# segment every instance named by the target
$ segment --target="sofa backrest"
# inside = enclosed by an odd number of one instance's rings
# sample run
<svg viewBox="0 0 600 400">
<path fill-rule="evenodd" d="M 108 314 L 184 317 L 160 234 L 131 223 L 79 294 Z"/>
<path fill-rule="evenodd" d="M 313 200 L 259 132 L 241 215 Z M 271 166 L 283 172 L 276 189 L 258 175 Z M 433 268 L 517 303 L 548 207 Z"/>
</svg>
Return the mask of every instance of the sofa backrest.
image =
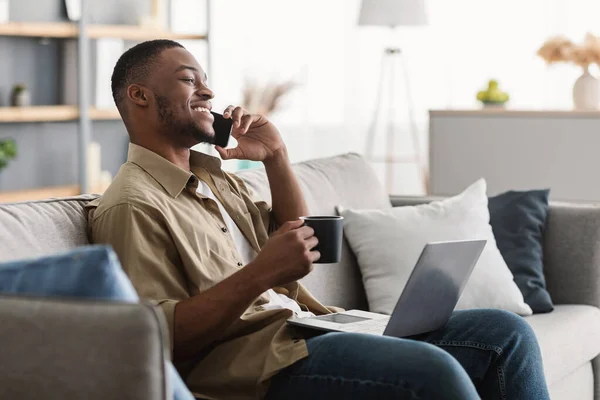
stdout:
<svg viewBox="0 0 600 400">
<path fill-rule="evenodd" d="M 87 217 L 84 207 L 87 202 L 97 197 L 86 195 L 68 198 L 0 205 L 0 261 L 40 256 L 62 251 L 89 244 L 87 233 Z M 334 157 L 309 161 L 294 165 L 295 172 L 307 201 L 311 215 L 335 215 L 337 206 L 352 208 L 387 208 L 391 207 L 388 197 L 368 163 L 359 154 L 348 154 Z M 344 239 L 341 262 L 337 264 L 316 264 L 312 273 L 302 281 L 308 288 L 323 304 L 339 306 L 349 309 L 353 308 L 368 309 L 360 273 L 355 257 Z M 263 169 L 244 171 L 239 174 L 258 197 L 270 202 L 271 198 L 267 178 Z"/>
<path fill-rule="evenodd" d="M 337 206 L 359 209 L 383 209 L 391 207 L 389 198 L 369 164 L 359 154 L 348 154 L 334 157 L 308 161 L 294 165 L 294 170 L 306 199 L 311 215 L 335 215 Z M 367 310 L 367 303 L 359 268 L 355 257 L 344 239 L 341 262 L 337 264 L 315 264 L 313 272 L 301 281 L 316 298 L 325 304 L 339 306 L 347 309 L 358 308 Z M 270 202 L 271 198 L 267 177 L 263 169 L 239 172 L 240 177 L 244 180 L 257 196 Z"/>
<path fill-rule="evenodd" d="M 84 208 L 86 203 L 97 196 L 87 195 L 67 198 L 9 204 L 0 204 L 0 262 L 22 258 L 30 258 L 67 250 L 84 245 L 89 244 L 87 233 L 87 217 Z"/>
</svg>

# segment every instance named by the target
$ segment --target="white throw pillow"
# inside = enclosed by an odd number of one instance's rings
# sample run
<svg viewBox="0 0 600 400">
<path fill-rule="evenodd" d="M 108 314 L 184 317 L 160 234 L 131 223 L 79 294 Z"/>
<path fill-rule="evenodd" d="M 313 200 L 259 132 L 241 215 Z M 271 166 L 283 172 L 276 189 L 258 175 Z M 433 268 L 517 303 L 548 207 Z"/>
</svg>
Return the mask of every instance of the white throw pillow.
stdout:
<svg viewBox="0 0 600 400">
<path fill-rule="evenodd" d="M 513 280 L 513 276 L 498 249 L 489 220 L 488 202 L 485 180 L 481 179 L 457 196 L 423 205 L 398 207 L 388 210 L 339 210 L 344 219 L 344 233 L 358 260 L 371 312 L 391 314 L 400 295 L 425 245 L 430 242 L 453 240 L 487 239 L 487 243 L 458 302 L 456 309 L 495 308 L 514 312 L 523 315 L 532 315 L 532 310 L 524 301 L 522 294 Z"/>
</svg>

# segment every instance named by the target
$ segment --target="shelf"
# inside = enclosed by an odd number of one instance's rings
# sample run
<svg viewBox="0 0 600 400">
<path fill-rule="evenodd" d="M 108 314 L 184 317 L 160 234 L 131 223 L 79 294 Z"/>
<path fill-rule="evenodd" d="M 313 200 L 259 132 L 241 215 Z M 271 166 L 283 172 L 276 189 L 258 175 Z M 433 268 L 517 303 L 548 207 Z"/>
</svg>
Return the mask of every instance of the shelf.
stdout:
<svg viewBox="0 0 600 400">
<path fill-rule="evenodd" d="M 120 38 L 124 40 L 137 41 L 156 39 L 187 40 L 205 40 L 207 35 L 178 33 L 162 30 L 135 26 L 121 25 L 89 25 L 88 30 L 88 34 L 90 38 L 101 38 L 105 37 Z"/>
<path fill-rule="evenodd" d="M 116 108 L 106 109 L 102 109 L 92 108 L 88 111 L 90 119 L 95 120 L 120 120 L 121 116 Z"/>
<path fill-rule="evenodd" d="M 0 107 L 0 123 L 44 122 L 73 121 L 79 119 L 79 110 L 77 106 L 61 105 L 56 106 L 42 106 L 20 107 Z M 93 108 L 89 110 L 89 115 L 92 120 L 120 120 L 120 115 L 116 109 L 97 109 Z"/>
<path fill-rule="evenodd" d="M 155 39 L 190 40 L 203 40 L 207 38 L 207 35 L 195 34 L 177 33 L 164 30 L 128 25 L 100 25 L 92 24 L 88 26 L 87 31 L 89 37 L 95 39 L 107 37 L 133 41 L 139 41 Z M 78 24 L 65 22 L 61 23 L 27 22 L 9 22 L 0 25 L 0 36 L 38 37 L 47 38 L 77 38 L 79 31 Z"/>
<path fill-rule="evenodd" d="M 0 122 L 12 123 L 29 122 L 41 122 L 64 121 L 74 120 L 78 118 L 78 108 L 75 106 L 34 106 L 30 107 L 6 107 L 0 108 Z"/>
<path fill-rule="evenodd" d="M 24 190 L 20 191 L 0 192 L 0 203 L 10 203 L 27 201 L 42 200 L 53 198 L 76 196 L 80 194 L 80 187 L 77 185 L 71 185 L 67 186 L 62 186 L 48 187 L 36 189 Z M 97 194 L 102 194 L 107 188 L 99 186 L 91 189 L 90 193 Z"/>
<path fill-rule="evenodd" d="M 77 25 L 70 23 L 58 23 L 14 22 L 7 22 L 9 23 L 0 24 L 0 36 L 40 37 L 49 38 L 75 38 L 78 34 L 78 29 Z"/>
</svg>

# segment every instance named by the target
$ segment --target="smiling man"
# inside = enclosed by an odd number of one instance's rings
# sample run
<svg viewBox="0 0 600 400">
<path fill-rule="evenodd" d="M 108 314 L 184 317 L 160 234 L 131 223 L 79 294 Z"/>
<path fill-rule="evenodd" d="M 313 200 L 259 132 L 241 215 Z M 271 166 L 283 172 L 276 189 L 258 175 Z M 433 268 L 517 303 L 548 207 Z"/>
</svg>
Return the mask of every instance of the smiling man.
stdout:
<svg viewBox="0 0 600 400">
<path fill-rule="evenodd" d="M 331 313 L 297 281 L 308 274 L 320 254 L 312 250 L 318 242 L 311 228 L 302 226 L 299 216 L 309 214 L 278 129 L 262 116 L 251 115 L 239 107 L 228 106 L 223 115 L 234 120 L 233 135 L 239 143 L 234 149 L 216 148 L 223 159 L 236 158 L 263 162 L 272 192 L 272 207 L 254 198 L 242 180 L 221 170 L 221 160 L 189 149 L 196 144 L 214 142 L 210 101 L 215 94 L 208 88 L 204 71 L 192 55 L 176 42 L 159 40 L 139 44 L 124 53 L 115 66 L 112 81 L 113 96 L 131 138 L 128 159 L 102 197 L 88 204 L 92 242 L 111 244 L 140 296 L 160 306 L 166 318 L 174 361 L 190 389 L 202 398 L 221 399 L 285 398 L 292 399 L 378 398 L 383 399 L 474 399 L 480 396 L 491 399 L 548 399 L 539 348 L 531 328 L 519 316 L 496 310 L 475 310 L 454 314 L 445 329 L 410 340 L 371 335 L 331 333 L 305 339 L 285 323 L 289 317 Z"/>
</svg>

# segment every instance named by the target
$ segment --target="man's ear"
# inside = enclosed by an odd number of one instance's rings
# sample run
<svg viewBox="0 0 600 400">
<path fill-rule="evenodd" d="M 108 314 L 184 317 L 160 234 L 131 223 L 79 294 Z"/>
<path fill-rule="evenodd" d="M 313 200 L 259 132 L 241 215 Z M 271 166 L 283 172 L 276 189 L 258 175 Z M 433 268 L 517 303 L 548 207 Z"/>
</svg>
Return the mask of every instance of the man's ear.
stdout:
<svg viewBox="0 0 600 400">
<path fill-rule="evenodd" d="M 130 84 L 127 89 L 127 96 L 131 102 L 139 106 L 143 107 L 147 107 L 149 103 L 149 91 L 146 87 L 136 84 Z"/>
</svg>

